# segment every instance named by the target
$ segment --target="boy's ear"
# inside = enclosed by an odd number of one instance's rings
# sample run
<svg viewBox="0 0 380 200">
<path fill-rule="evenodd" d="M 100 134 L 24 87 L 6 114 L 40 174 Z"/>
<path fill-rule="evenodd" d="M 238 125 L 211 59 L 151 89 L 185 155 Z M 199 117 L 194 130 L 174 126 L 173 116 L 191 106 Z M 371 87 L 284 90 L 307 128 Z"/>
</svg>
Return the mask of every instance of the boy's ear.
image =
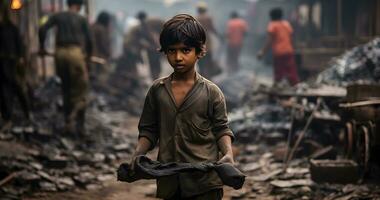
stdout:
<svg viewBox="0 0 380 200">
<path fill-rule="evenodd" d="M 199 59 L 205 56 L 206 54 L 206 45 L 202 45 L 201 50 L 198 54 L 197 56 L 198 58 Z"/>
</svg>

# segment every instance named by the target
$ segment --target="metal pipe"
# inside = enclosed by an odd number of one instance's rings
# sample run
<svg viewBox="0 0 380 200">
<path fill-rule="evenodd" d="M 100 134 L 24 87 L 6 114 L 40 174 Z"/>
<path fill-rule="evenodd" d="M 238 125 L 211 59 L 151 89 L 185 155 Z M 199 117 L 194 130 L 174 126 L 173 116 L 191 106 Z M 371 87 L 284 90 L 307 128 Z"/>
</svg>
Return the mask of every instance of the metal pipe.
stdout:
<svg viewBox="0 0 380 200">
<path fill-rule="evenodd" d="M 300 135 L 299 135 L 295 144 L 291 150 L 284 166 L 283 170 L 284 172 L 287 168 L 290 162 L 293 157 L 293 156 L 301 141 L 305 135 L 307 130 L 309 127 L 314 117 L 314 113 L 317 111 L 321 104 L 321 98 L 318 98 L 317 100 L 317 104 L 314 108 L 307 121 L 306 124 L 303 129 Z"/>
</svg>

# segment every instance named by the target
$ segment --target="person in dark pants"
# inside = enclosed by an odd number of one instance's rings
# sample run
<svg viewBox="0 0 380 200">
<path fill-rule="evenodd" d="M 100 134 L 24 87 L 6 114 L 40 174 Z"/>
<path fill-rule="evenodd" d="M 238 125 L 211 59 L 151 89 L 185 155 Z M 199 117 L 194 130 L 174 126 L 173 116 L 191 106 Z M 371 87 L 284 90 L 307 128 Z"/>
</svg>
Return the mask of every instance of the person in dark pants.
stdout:
<svg viewBox="0 0 380 200">
<path fill-rule="evenodd" d="M 69 10 L 51 16 L 46 23 L 40 29 L 39 35 L 40 39 L 40 52 L 42 55 L 46 53 L 44 46 L 47 31 L 53 27 L 57 27 L 56 42 L 56 46 L 55 59 L 57 75 L 61 78 L 64 107 L 65 125 L 65 132 L 73 134 L 76 133 L 83 135 L 85 131 L 84 123 L 85 121 L 85 112 L 87 101 L 87 96 L 89 84 L 88 75 L 88 70 L 86 64 L 86 57 L 89 58 L 92 53 L 92 41 L 89 29 L 89 26 L 85 18 L 79 14 L 84 0 L 68 0 L 67 2 Z M 85 55 L 84 48 L 86 52 Z"/>
<path fill-rule="evenodd" d="M 276 8 L 270 11 L 271 22 L 269 24 L 267 30 L 267 39 L 264 47 L 259 51 L 257 55 L 258 59 L 261 59 L 266 52 L 271 46 L 273 54 L 274 82 L 275 84 L 279 82 L 283 79 L 287 80 L 291 85 L 296 85 L 299 81 L 298 74 L 296 65 L 294 51 L 292 43 L 292 36 L 293 30 L 289 22 L 282 19 L 283 15 L 282 9 Z"/>
<path fill-rule="evenodd" d="M 15 95 L 18 99 L 26 119 L 30 122 L 31 121 L 31 117 L 25 77 L 24 48 L 19 30 L 10 20 L 8 10 L 6 6 L 2 3 L 0 10 L 0 81 L 0 99 L 1 115 L 4 121 L 2 128 L 0 129 L 4 131 L 12 126 L 11 120 L 13 112 L 13 102 Z"/>
<path fill-rule="evenodd" d="M 215 84 L 201 76 L 195 69 L 196 62 L 203 57 L 205 49 L 206 34 L 201 24 L 192 16 L 185 14 L 178 14 L 164 24 L 160 37 L 161 51 L 165 53 L 166 57 L 174 72 L 170 76 L 156 80 L 147 93 L 143 110 L 139 123 L 139 137 L 137 146 L 131 161 L 132 171 L 134 162 L 138 155 L 144 155 L 157 144 L 159 145 L 158 162 L 163 163 L 175 162 L 182 163 L 191 163 L 214 162 L 234 164 L 231 143 L 234 136 L 228 125 L 228 120 L 224 95 Z M 157 179 L 157 197 L 165 199 L 220 200 L 223 196 L 223 184 L 215 171 L 208 172 L 188 172 Z"/>
</svg>

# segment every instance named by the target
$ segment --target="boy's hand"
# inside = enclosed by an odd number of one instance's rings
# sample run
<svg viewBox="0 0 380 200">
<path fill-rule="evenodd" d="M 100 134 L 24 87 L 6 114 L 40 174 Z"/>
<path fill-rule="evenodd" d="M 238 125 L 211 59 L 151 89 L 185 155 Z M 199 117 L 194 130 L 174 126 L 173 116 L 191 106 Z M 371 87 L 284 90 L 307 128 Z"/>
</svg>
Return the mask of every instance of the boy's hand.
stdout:
<svg viewBox="0 0 380 200">
<path fill-rule="evenodd" d="M 133 155 L 132 157 L 129 165 L 131 170 L 134 171 L 135 165 L 135 161 L 137 156 Z"/>
<path fill-rule="evenodd" d="M 231 137 L 228 135 L 224 135 L 226 136 L 222 136 L 218 141 L 218 145 L 223 155 L 225 155 L 216 163 L 227 163 L 234 164 L 232 148 L 231 141 Z"/>
<path fill-rule="evenodd" d="M 233 165 L 234 165 L 234 162 L 232 154 L 227 154 L 223 156 L 218 162 L 219 163 L 229 163 Z"/>
<path fill-rule="evenodd" d="M 137 146 L 135 151 L 130 162 L 130 168 L 133 172 L 135 165 L 135 160 L 137 156 L 144 155 L 147 153 L 151 145 L 150 141 L 146 138 L 144 137 L 140 137 L 142 138 L 139 138 Z"/>
<path fill-rule="evenodd" d="M 132 157 L 130 163 L 129 162 L 130 168 L 133 172 L 134 171 L 135 163 L 135 161 L 138 156 L 145 155 L 144 153 L 136 152 L 132 155 Z"/>
</svg>

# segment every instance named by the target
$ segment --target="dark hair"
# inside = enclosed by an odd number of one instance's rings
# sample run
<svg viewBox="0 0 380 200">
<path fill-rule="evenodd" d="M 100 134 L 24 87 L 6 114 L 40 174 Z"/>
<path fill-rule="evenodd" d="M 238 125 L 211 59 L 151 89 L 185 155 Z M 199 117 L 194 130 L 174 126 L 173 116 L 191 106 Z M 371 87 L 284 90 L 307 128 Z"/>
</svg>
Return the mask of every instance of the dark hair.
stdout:
<svg viewBox="0 0 380 200">
<path fill-rule="evenodd" d="M 238 18 L 239 16 L 237 12 L 236 11 L 232 11 L 230 15 L 231 18 Z"/>
<path fill-rule="evenodd" d="M 190 47 L 194 47 L 197 53 L 200 53 L 205 51 L 206 34 L 205 30 L 199 22 L 195 18 L 190 15 L 186 14 L 180 14 L 176 15 L 164 24 L 160 36 L 160 43 L 161 47 L 160 52 L 167 52 L 168 46 L 173 45 L 178 43 L 182 43 Z"/>
<path fill-rule="evenodd" d="M 81 5 L 79 6 L 83 5 L 84 1 L 82 0 L 67 0 L 67 4 L 70 8 L 71 5 Z"/>
<path fill-rule="evenodd" d="M 138 20 L 139 19 L 141 21 L 145 20 L 147 18 L 147 14 L 143 11 L 139 11 L 136 16 Z"/>
<path fill-rule="evenodd" d="M 96 22 L 96 23 L 100 24 L 104 26 L 108 26 L 110 24 L 111 20 L 111 16 L 108 12 L 102 11 L 98 16 Z"/>
<path fill-rule="evenodd" d="M 270 16 L 271 20 L 275 21 L 277 20 L 281 20 L 283 16 L 283 12 L 281 8 L 275 8 L 270 11 Z"/>
</svg>

